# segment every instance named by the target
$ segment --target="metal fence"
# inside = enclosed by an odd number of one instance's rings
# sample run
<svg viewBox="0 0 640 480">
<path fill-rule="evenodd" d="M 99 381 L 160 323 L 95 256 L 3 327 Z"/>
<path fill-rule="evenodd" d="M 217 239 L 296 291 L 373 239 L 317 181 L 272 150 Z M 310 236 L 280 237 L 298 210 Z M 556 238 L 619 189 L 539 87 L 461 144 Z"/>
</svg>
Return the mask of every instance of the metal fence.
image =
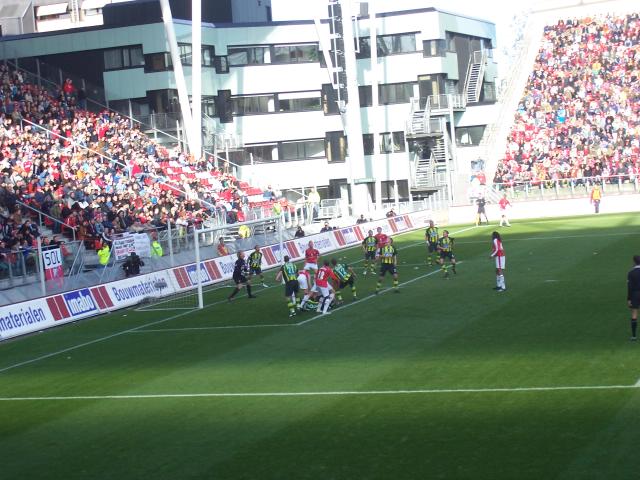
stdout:
<svg viewBox="0 0 640 480">
<path fill-rule="evenodd" d="M 522 182 L 494 183 L 494 188 L 501 193 L 506 193 L 508 198 L 515 201 L 577 198 L 589 196 L 594 186 L 598 184 L 604 195 L 612 195 L 636 193 L 640 191 L 639 177 L 626 175 L 603 177 L 591 177 Z"/>
</svg>

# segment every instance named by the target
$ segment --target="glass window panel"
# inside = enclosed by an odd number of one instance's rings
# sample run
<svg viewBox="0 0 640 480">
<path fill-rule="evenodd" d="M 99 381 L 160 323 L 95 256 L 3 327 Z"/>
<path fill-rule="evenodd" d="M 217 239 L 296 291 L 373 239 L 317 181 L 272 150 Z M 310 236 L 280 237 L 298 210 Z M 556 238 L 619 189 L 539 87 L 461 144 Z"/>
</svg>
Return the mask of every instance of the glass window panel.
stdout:
<svg viewBox="0 0 640 480">
<path fill-rule="evenodd" d="M 103 51 L 104 57 L 105 70 L 116 69 L 123 68 L 122 53 L 120 49 L 111 49 Z"/>
<path fill-rule="evenodd" d="M 386 133 L 381 133 L 380 136 L 380 153 L 384 154 L 393 152 L 393 147 L 392 134 L 388 132 Z"/>
<path fill-rule="evenodd" d="M 393 140 L 393 151 L 396 152 L 404 152 L 405 150 L 405 143 L 404 132 L 400 131 L 396 132 L 393 132 L 392 136 Z"/>
<path fill-rule="evenodd" d="M 249 54 L 247 50 L 229 49 L 228 61 L 230 66 L 245 65 L 249 63 Z"/>
<path fill-rule="evenodd" d="M 141 47 L 134 47 L 130 49 L 129 48 L 131 66 L 135 67 L 138 66 L 144 66 L 144 58 L 143 51 Z"/>
<path fill-rule="evenodd" d="M 374 134 L 363 134 L 363 142 L 364 154 L 367 155 L 373 155 L 374 153 Z"/>
<path fill-rule="evenodd" d="M 303 45 L 298 47 L 298 58 L 299 62 L 318 62 L 318 45 Z"/>
</svg>

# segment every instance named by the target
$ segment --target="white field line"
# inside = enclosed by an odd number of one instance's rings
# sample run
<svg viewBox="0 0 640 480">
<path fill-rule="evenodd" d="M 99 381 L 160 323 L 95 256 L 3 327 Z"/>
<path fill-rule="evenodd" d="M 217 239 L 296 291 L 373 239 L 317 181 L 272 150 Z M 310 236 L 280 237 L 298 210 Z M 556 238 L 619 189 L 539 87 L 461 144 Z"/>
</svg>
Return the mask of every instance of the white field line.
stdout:
<svg viewBox="0 0 640 480">
<path fill-rule="evenodd" d="M 182 317 L 194 311 L 193 308 L 171 316 L 135 327 L 117 332 L 103 337 L 79 344 L 31 359 L 8 366 L 0 369 L 0 374 L 7 371 L 36 362 L 65 353 L 87 346 L 114 338 L 126 334 L 136 332 L 146 327 L 153 326 Z M 224 299 L 207 305 L 203 308 L 208 308 L 228 301 Z"/>
<path fill-rule="evenodd" d="M 172 332 L 195 331 L 220 330 L 231 329 L 267 328 L 290 327 L 298 325 L 293 323 L 292 323 L 290 324 L 266 324 L 244 325 L 213 326 L 207 327 L 195 327 L 173 328 L 146 329 L 133 331 L 129 333 L 143 333 Z"/>
<path fill-rule="evenodd" d="M 49 358 L 81 348 L 114 338 L 126 334 L 138 331 L 144 328 L 156 325 L 179 318 L 193 312 L 193 310 L 188 310 L 171 316 L 135 327 L 117 332 L 112 334 L 56 351 L 11 365 L 0 369 L 0 374 L 10 370 L 34 363 Z M 226 299 L 209 304 L 203 308 L 207 308 L 226 302 Z M 344 250 L 349 250 L 353 248 L 360 248 L 357 246 Z M 469 230 L 469 228 L 461 230 L 464 231 Z M 264 288 L 272 288 L 276 285 Z M 414 232 L 405 232 L 409 234 Z"/>
<path fill-rule="evenodd" d="M 296 392 L 215 392 L 207 393 L 143 394 L 55 396 L 4 397 L 0 397 L 0 402 L 41 401 L 99 400 L 134 400 L 157 399 L 196 398 L 222 398 L 245 397 L 297 397 L 338 396 L 373 396 L 457 394 L 481 394 L 504 393 L 533 392 L 589 391 L 608 390 L 623 390 L 640 388 L 638 385 L 586 385 L 584 386 L 517 387 L 493 388 L 417 389 L 345 391 L 318 391 Z"/>
<path fill-rule="evenodd" d="M 508 242 L 523 241 L 553 240 L 584 238 L 604 237 L 623 236 L 635 236 L 640 235 L 640 232 L 618 232 L 620 233 L 596 234 L 574 235 L 546 236 L 543 235 L 535 237 L 515 238 L 510 238 Z M 487 241 L 481 240 L 471 240 L 469 241 L 464 241 L 456 242 L 456 245 L 467 244 L 472 244 L 487 243 Z"/>
<path fill-rule="evenodd" d="M 636 382 L 634 386 L 640 388 L 640 377 L 637 382 Z"/>
</svg>

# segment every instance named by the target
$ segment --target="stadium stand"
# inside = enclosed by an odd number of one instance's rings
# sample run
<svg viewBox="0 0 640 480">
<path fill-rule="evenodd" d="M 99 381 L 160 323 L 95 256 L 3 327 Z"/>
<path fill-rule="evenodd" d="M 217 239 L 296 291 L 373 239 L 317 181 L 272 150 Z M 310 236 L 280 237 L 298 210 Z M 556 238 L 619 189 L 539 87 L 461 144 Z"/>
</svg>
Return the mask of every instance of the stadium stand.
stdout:
<svg viewBox="0 0 640 480">
<path fill-rule="evenodd" d="M 73 83 L 68 79 L 55 93 L 25 82 L 20 72 L 5 65 L 0 65 L 0 276 L 11 256 L 22 253 L 31 257 L 38 228 L 28 217 L 33 208 L 51 217 L 44 219 L 44 226 L 49 228 L 56 241 L 73 229 L 75 238 L 85 241 L 87 248 L 98 248 L 103 239 L 122 232 L 164 228 L 169 219 L 179 225 L 193 225 L 213 217 L 224 223 L 244 221 L 251 208 L 271 209 L 276 200 L 286 206 L 286 201 L 265 197 L 262 190 L 240 181 L 231 174 L 217 168 L 210 156 L 197 159 L 183 153 L 177 148 L 167 148 L 156 143 L 133 125 L 127 117 L 107 110 L 97 114 L 82 109 Z"/>
<path fill-rule="evenodd" d="M 555 25 L 545 27 L 543 42 L 527 84 L 511 130 L 504 159 L 499 163 L 494 180 L 497 186 L 508 186 L 522 182 L 529 182 L 534 185 L 544 181 L 597 177 L 605 182 L 632 181 L 640 174 L 640 81 L 640 21 L 638 13 L 624 16 L 607 15 L 560 21 Z"/>
</svg>

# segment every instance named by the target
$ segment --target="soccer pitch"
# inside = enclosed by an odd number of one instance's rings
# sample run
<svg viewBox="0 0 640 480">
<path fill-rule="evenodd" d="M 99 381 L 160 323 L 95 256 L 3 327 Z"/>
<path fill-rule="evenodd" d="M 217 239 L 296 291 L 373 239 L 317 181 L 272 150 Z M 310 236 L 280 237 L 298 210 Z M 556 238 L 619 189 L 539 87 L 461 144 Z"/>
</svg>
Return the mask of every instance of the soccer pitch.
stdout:
<svg viewBox="0 0 640 480">
<path fill-rule="evenodd" d="M 282 286 L 254 289 L 259 298 L 250 301 L 243 292 L 231 305 L 224 300 L 231 290 L 222 287 L 207 292 L 203 311 L 122 311 L 0 344 L 0 466 L 3 479 L 436 479 L 635 479 L 640 469 L 640 344 L 629 341 L 629 314 L 626 305 L 626 276 L 633 254 L 640 254 L 640 216 L 632 214 L 514 222 L 513 228 L 451 226 L 459 272 L 445 280 L 435 266 L 428 268 L 422 230 L 397 237 L 401 293 L 387 292 L 374 296 L 375 278 L 363 275 L 360 249 L 337 252 L 357 270 L 358 301 L 345 289 L 345 304 L 326 317 L 306 312 L 289 319 Z M 507 259 L 507 292 L 496 293 L 490 234 L 496 228 L 502 233 Z"/>
</svg>

